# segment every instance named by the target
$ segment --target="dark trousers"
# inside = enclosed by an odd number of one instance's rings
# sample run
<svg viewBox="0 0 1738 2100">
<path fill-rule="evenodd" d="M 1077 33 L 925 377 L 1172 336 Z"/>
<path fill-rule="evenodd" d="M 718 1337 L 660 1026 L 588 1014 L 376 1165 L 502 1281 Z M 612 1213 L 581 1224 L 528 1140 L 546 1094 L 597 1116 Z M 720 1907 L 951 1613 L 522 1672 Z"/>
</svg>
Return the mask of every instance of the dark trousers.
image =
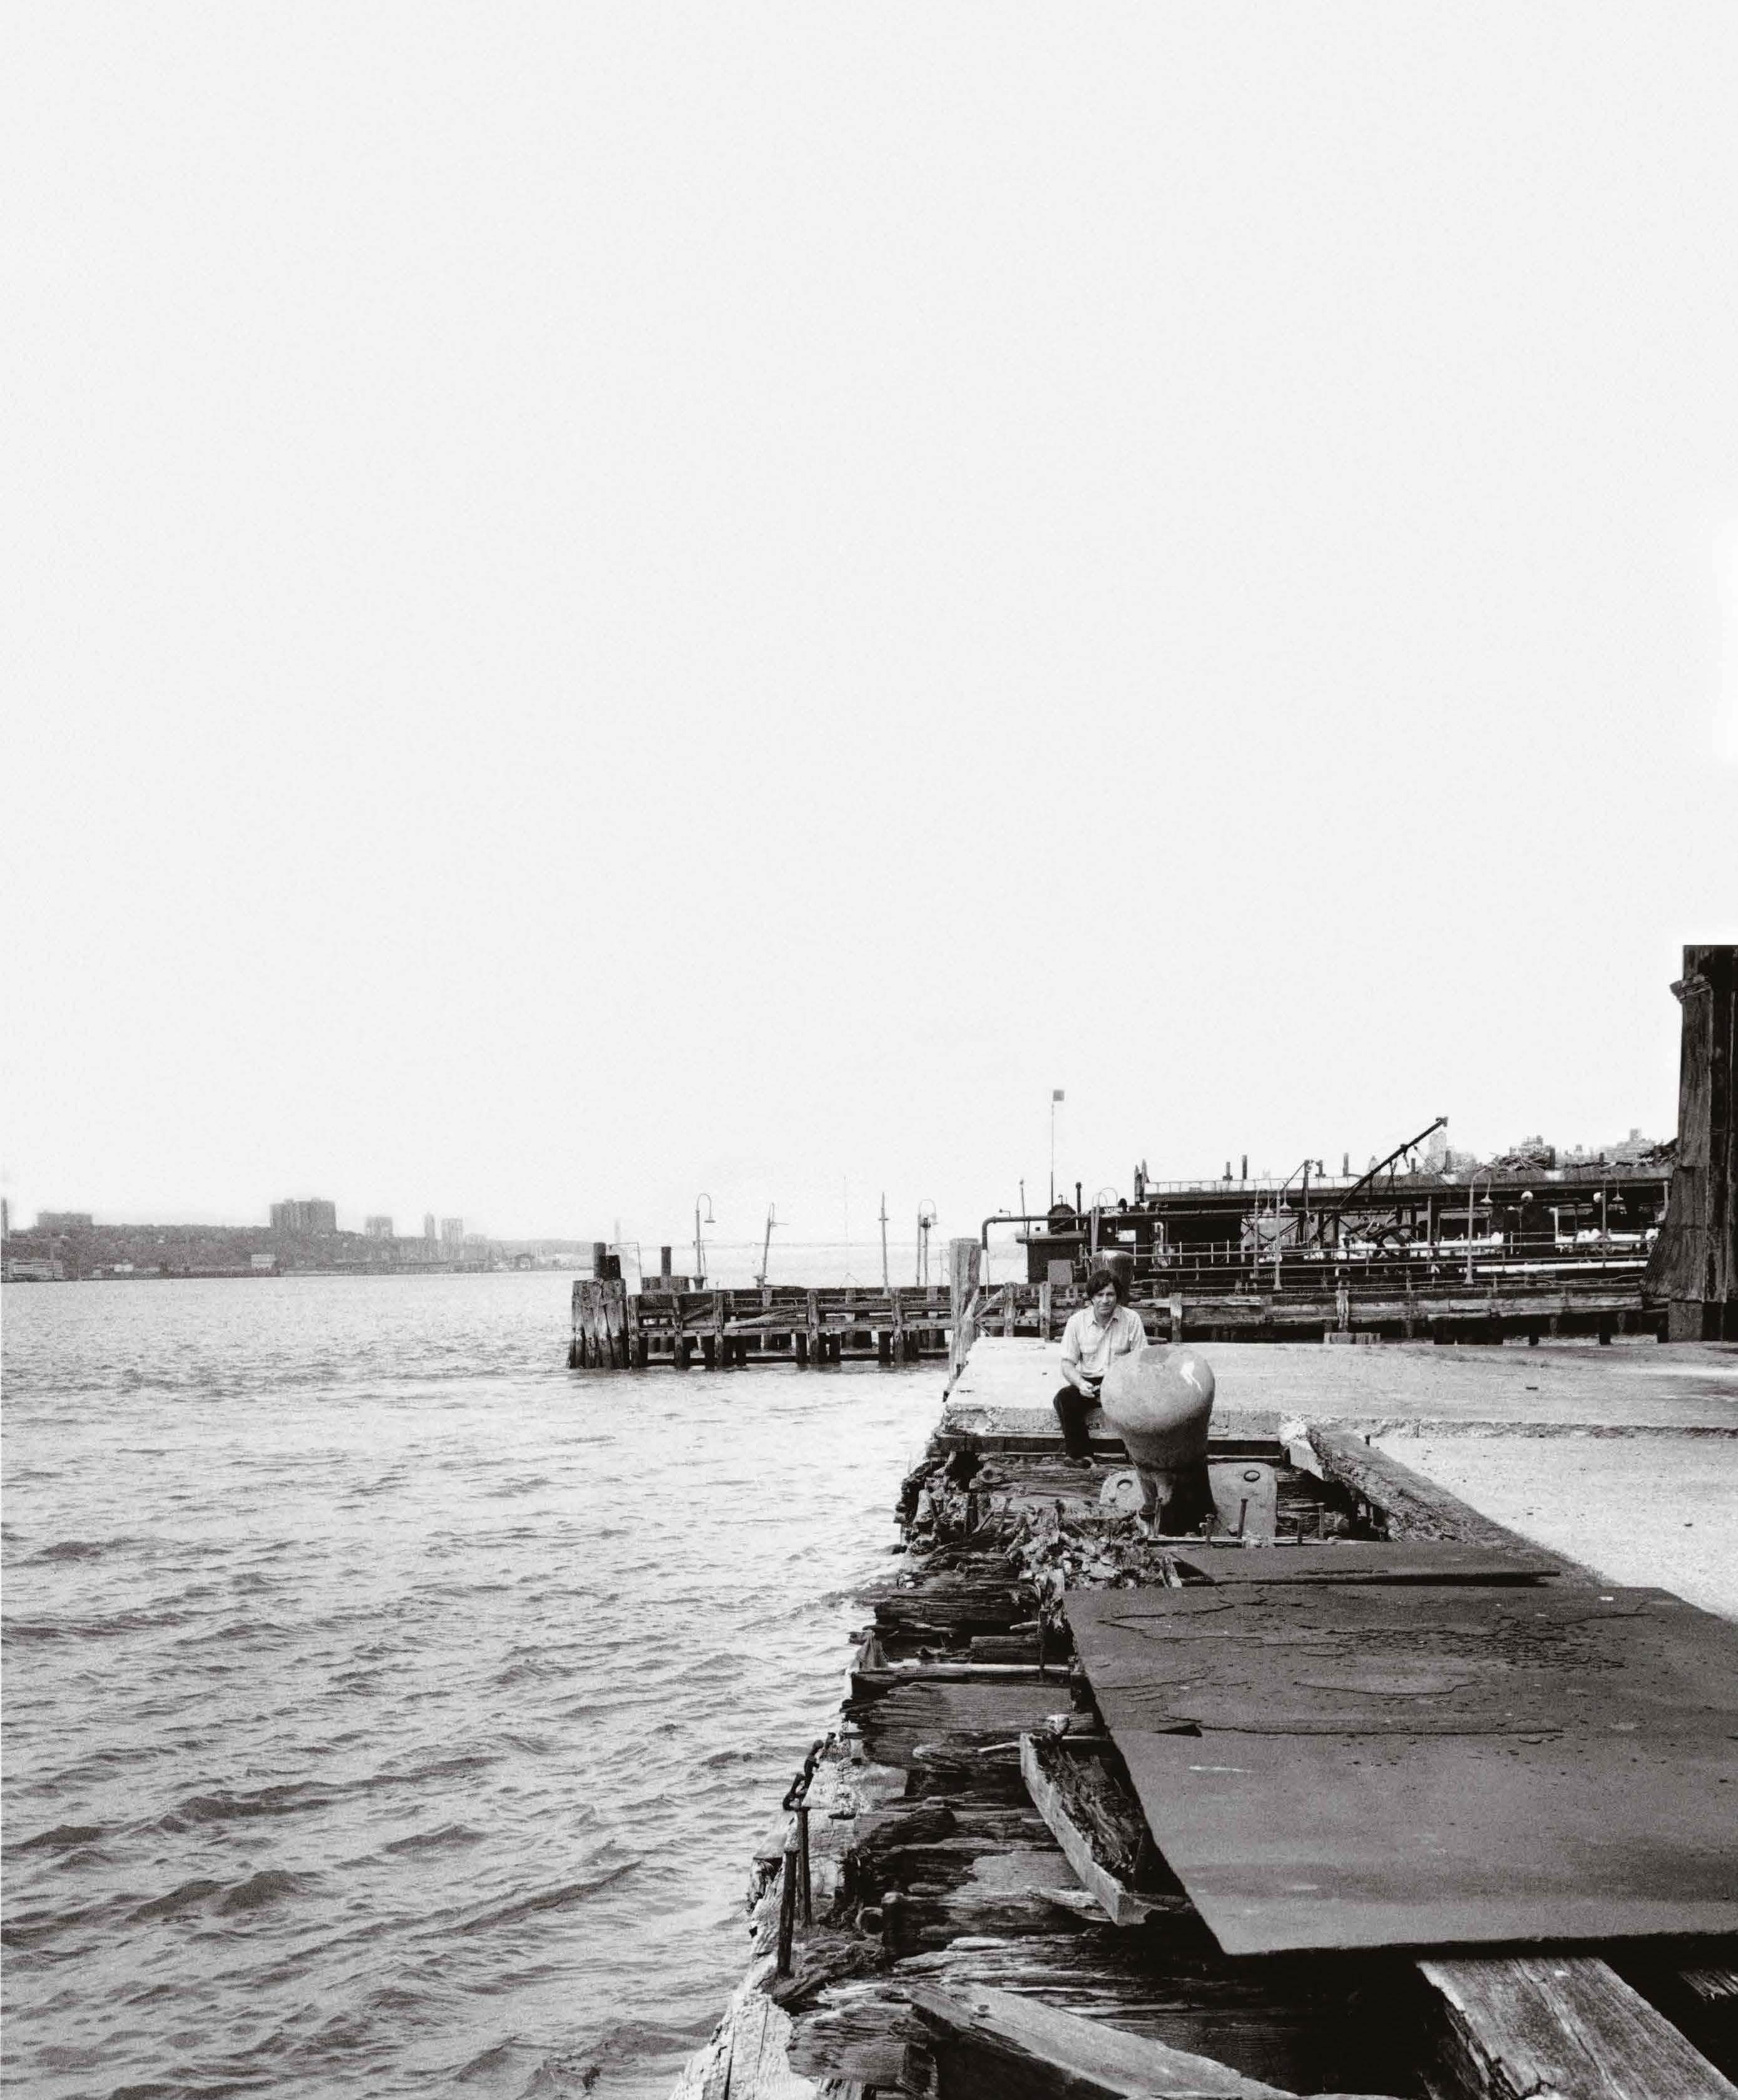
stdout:
<svg viewBox="0 0 1738 2100">
<path fill-rule="evenodd" d="M 1052 1405 L 1061 1423 L 1065 1450 L 1070 1458 L 1084 1458 L 1091 1456 L 1090 1440 L 1085 1422 L 1088 1410 L 1097 1405 L 1096 1397 L 1088 1398 L 1071 1385 L 1065 1384 L 1053 1395 Z"/>
</svg>

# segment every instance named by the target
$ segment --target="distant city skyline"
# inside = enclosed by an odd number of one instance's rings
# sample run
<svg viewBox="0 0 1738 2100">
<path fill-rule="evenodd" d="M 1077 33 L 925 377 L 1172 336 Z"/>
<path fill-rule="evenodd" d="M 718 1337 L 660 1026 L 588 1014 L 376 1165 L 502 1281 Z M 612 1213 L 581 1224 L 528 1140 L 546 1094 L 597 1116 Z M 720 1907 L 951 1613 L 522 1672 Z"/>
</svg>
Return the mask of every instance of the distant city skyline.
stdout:
<svg viewBox="0 0 1738 2100">
<path fill-rule="evenodd" d="M 1445 1166 L 1451 1171 L 1464 1171 L 1467 1165 L 1536 1143 L 1553 1145 L 1564 1162 L 1603 1158 L 1617 1166 L 1670 1137 L 1670 1131 L 1652 1138 L 1632 1123 L 1621 1136 L 1602 1141 L 1565 1143 L 1531 1134 L 1482 1149 L 1467 1150 L 1452 1145 L 1447 1128 L 1434 1132 L 1418 1154 L 1420 1167 Z M 467 1228 L 464 1214 L 443 1215 L 426 1211 L 419 1233 L 404 1235 L 445 1246 L 462 1245 L 468 1238 L 523 1242 L 549 1238 L 615 1242 L 620 1218 L 567 1224 L 554 1229 L 495 1232 Z M 392 1214 L 363 1211 L 355 1224 L 345 1225 L 346 1207 L 329 1198 L 303 1198 L 274 1202 L 267 1207 L 270 1229 L 289 1233 L 321 1230 L 394 1238 Z M 117 1225 L 183 1224 L 239 1230 L 258 1224 L 258 1217 L 236 1214 L 174 1218 L 160 1207 L 133 1216 L 105 1212 L 38 1211 L 35 1230 L 59 1229 L 42 1224 L 43 1218 L 68 1218 Z M 834 1220 L 832 1233 L 817 1226 L 809 1242 L 819 1245 L 870 1244 L 879 1238 L 879 1223 L 860 1210 L 854 1227 L 846 1201 Z M 757 1241 L 764 1224 L 764 1207 L 730 1221 L 717 1220 L 705 1229 L 706 1240 L 743 1246 Z M 620 1237 L 646 1246 L 667 1242 L 680 1249 L 692 1220 L 680 1216 L 624 1231 Z M 1223 1177 L 1220 1171 L 1206 1167 L 1194 1173 L 1152 1174 L 1153 1180 L 1195 1179 L 1208 1183 Z M 1286 1170 L 1249 1158 L 1247 1179 L 1267 1180 Z M 1114 1185 L 1122 1194 L 1131 1193 L 1131 1179 L 1128 1186 L 1094 1182 L 1085 1193 L 1088 1203 L 1102 1189 Z M 1352 1175 L 1362 1171 L 1367 1156 L 1350 1150 L 1345 1155 Z M 1074 1180 L 1058 1172 L 1057 1193 L 1070 1199 Z M 323 1224 L 288 1222 L 291 1212 L 331 1221 Z M 977 1218 L 956 1220 L 962 1232 L 976 1233 Z M 778 1238 L 782 1246 L 792 1245 L 788 1227 L 781 1220 Z M 1339 1161 L 1326 1158 L 1325 1171 L 1340 1171 Z M 951 1235 L 944 1221 L 938 1236 L 942 1241 Z M 1028 1197 L 1036 1206 L 1036 1193 L 1029 1188 Z M 725 1229 L 726 1221 L 734 1226 L 734 1236 Z M 904 1219 L 904 1207 L 890 1215 Z"/>
</svg>

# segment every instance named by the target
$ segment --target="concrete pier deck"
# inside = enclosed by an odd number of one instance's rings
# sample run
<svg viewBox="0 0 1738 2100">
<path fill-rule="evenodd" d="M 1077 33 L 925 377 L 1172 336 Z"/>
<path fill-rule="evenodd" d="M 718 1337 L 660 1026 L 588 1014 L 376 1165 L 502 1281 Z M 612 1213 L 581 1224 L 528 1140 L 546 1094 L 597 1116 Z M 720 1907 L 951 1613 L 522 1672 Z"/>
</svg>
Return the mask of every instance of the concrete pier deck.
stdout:
<svg viewBox="0 0 1738 2100">
<path fill-rule="evenodd" d="M 1566 1555 L 1612 1582 L 1666 1587 L 1699 1606 L 1738 1619 L 1738 1344 L 1634 1343 L 1442 1348 L 1427 1343 L 1204 1345 L 1216 1377 L 1215 1437 L 1284 1436 L 1289 1424 L 1337 1424 L 1358 1434 L 1530 1542 Z M 942 1427 L 1012 1444 L 1056 1434 L 1049 1397 L 1061 1383 L 1059 1343 L 981 1335 L 947 1398 Z M 1115 1440 L 1100 1418 L 1094 1436 Z"/>
</svg>

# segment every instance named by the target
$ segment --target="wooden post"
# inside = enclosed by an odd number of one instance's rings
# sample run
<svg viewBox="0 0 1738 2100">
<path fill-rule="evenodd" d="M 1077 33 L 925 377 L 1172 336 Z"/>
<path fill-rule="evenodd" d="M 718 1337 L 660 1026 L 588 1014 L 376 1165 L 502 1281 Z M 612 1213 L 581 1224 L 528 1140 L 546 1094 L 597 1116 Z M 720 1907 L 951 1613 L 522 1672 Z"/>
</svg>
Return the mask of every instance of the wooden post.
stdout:
<svg viewBox="0 0 1738 2100">
<path fill-rule="evenodd" d="M 1170 1340 L 1174 1344 L 1180 1343 L 1184 1339 L 1184 1317 L 1183 1294 L 1180 1290 L 1171 1293 L 1170 1299 Z"/>
<path fill-rule="evenodd" d="M 1052 1339 L 1052 1286 L 1048 1280 L 1039 1285 L 1039 1318 L 1041 1339 L 1047 1343 Z"/>
<path fill-rule="evenodd" d="M 818 1292 L 810 1289 L 806 1294 L 807 1352 L 809 1364 L 819 1370 L 824 1361 Z"/>
<path fill-rule="evenodd" d="M 716 1290 L 713 1295 L 713 1326 L 716 1367 L 721 1371 L 730 1368 L 730 1343 L 726 1330 L 730 1309 L 732 1293 Z"/>
<path fill-rule="evenodd" d="M 610 1368 L 628 1369 L 626 1285 L 619 1275 L 606 1280 L 601 1287 L 602 1308 L 604 1324 L 604 1360 Z"/>
<path fill-rule="evenodd" d="M 982 1249 L 977 1239 L 956 1238 L 949 1242 L 949 1278 L 951 1323 L 954 1333 L 951 1352 L 951 1376 L 956 1376 L 965 1361 L 976 1335 L 974 1307 L 981 1282 Z"/>
<path fill-rule="evenodd" d="M 1671 986 L 1682 1009 L 1678 1149 L 1665 1217 L 1645 1274 L 1648 1296 L 1668 1306 L 1668 1339 L 1738 1339 L 1738 946 L 1687 946 L 1683 951 L 1683 977 Z"/>
<path fill-rule="evenodd" d="M 792 1974 L 792 1952 L 795 1922 L 798 1864 L 797 1846 L 794 1833 L 787 1836 L 783 1855 L 783 1880 L 781 1887 L 776 1967 L 779 1976 L 787 1977 Z"/>
</svg>

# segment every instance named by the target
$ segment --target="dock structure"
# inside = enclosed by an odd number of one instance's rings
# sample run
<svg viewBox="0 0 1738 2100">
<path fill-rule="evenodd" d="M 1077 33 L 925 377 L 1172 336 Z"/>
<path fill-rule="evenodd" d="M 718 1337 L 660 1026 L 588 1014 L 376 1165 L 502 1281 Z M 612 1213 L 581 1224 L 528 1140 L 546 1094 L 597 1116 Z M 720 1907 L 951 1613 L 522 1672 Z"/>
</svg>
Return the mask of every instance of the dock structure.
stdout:
<svg viewBox="0 0 1738 2100">
<path fill-rule="evenodd" d="M 619 1274 L 581 1278 L 573 1285 L 570 1367 L 585 1370 L 730 1369 L 779 1363 L 813 1369 L 856 1361 L 891 1368 L 942 1357 L 957 1370 L 978 1335 L 1054 1340 L 1086 1299 L 1086 1279 L 986 1283 L 980 1241 L 951 1242 L 948 1286 L 781 1286 L 696 1291 L 679 1278 L 656 1278 L 635 1293 Z M 1153 1342 L 1368 1342 L 1382 1339 L 1490 1343 L 1520 1337 L 1534 1344 L 1560 1339 L 1663 1335 L 1667 1312 L 1645 1298 L 1639 1261 L 1611 1269 L 1592 1264 L 1552 1276 L 1484 1269 L 1475 1280 L 1419 1273 L 1401 1264 L 1371 1264 L 1330 1278 L 1295 1267 L 1277 1287 L 1162 1289 L 1137 1277 L 1130 1300 Z"/>
<path fill-rule="evenodd" d="M 631 1294 L 620 1278 L 579 1279 L 573 1288 L 570 1368 L 595 1370 L 644 1370 L 658 1366 L 722 1371 L 778 1363 L 814 1369 L 853 1361 L 876 1363 L 887 1369 L 946 1356 L 955 1320 L 946 1291 L 937 1286 L 776 1286 L 708 1290 L 647 1290 Z"/>
<path fill-rule="evenodd" d="M 1720 1806 L 1738 1780 L 1738 1570 L 1714 1562 L 1709 1611 L 1670 1595 L 1673 1545 L 1738 1490 L 1738 1355 L 1709 1344 L 1462 1351 L 1220 1344 L 1210 1468 L 1217 1521 L 1188 1539 L 1140 1536 L 1121 1445 L 1095 1418 L 1090 1467 L 1068 1465 L 1048 1399 L 1059 1377 L 1054 1341 L 978 1331 L 955 1374 L 928 1450 L 901 1489 L 902 1573 L 868 1595 L 842 1716 L 808 1758 L 755 1864 L 752 1966 L 711 2043 L 688 2067 L 677 2100 L 966 2100 L 1383 2093 L 1421 2100 L 1738 2100 L 1738 1829 Z M 1614 1568 L 1613 1522 L 1589 1515 L 1573 1551 L 1520 1534 L 1396 1454 L 1503 1447 L 1526 1467 L 1528 1521 L 1576 1449 L 1607 1450 L 1675 1484 L 1683 1511 L 1670 1526 L 1630 1511 L 1640 1574 Z M 1260 1768 L 1287 1805 L 1270 1816 Z"/>
</svg>

